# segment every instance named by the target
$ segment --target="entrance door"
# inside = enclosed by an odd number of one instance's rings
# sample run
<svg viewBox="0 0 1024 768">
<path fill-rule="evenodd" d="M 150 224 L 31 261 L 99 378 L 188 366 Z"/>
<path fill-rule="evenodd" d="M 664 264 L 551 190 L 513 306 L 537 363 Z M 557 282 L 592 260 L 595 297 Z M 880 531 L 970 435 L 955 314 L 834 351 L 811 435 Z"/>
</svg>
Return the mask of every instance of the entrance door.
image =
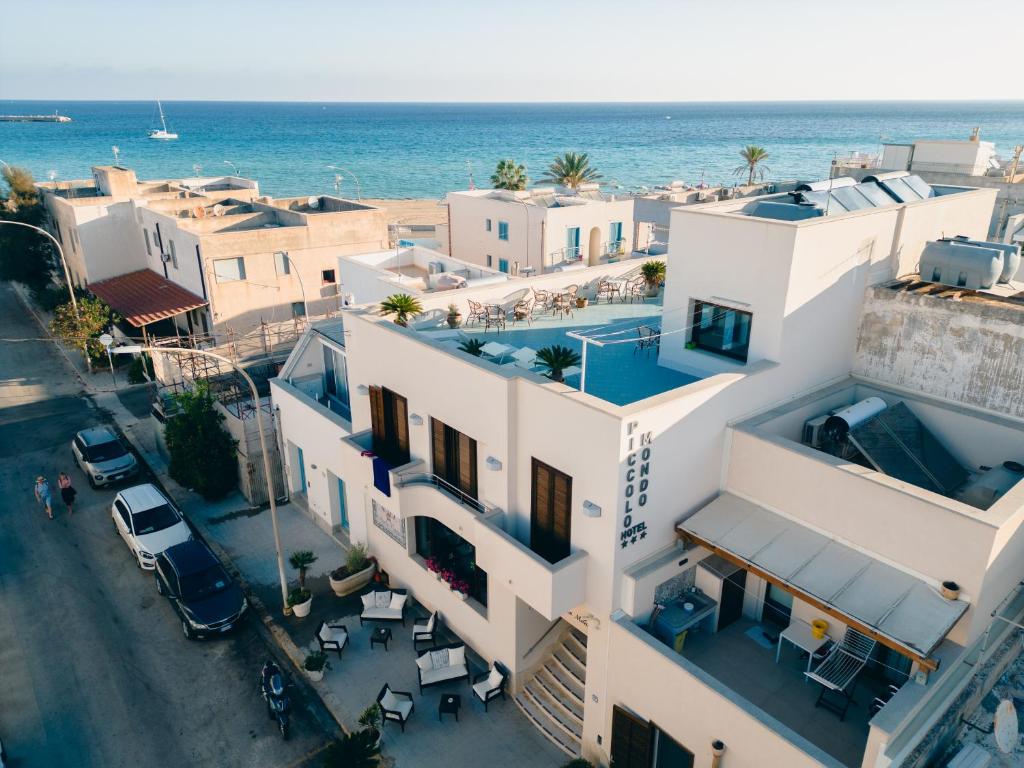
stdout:
<svg viewBox="0 0 1024 768">
<path fill-rule="evenodd" d="M 792 611 L 793 599 L 792 595 L 773 584 L 769 584 L 765 595 L 762 619 L 783 628 L 788 627 Z"/>
<path fill-rule="evenodd" d="M 307 496 L 307 486 L 305 468 L 303 451 L 301 447 L 297 447 L 297 462 L 299 473 L 300 486 L 299 491 L 303 496 Z"/>
<path fill-rule="evenodd" d="M 574 260 L 578 258 L 580 253 L 580 227 L 568 227 L 566 231 L 566 260 Z"/>
<path fill-rule="evenodd" d="M 572 477 L 534 458 L 532 464 L 531 541 L 530 545 L 532 550 L 552 563 L 556 562 L 568 556 L 570 552 L 571 526 L 571 501 Z"/>
<path fill-rule="evenodd" d="M 735 572 L 726 577 L 722 585 L 721 603 L 719 609 L 719 619 L 717 629 L 719 632 L 742 616 L 746 578 L 747 572 L 739 567 Z"/>
<path fill-rule="evenodd" d="M 594 266 L 600 264 L 601 254 L 601 231 L 599 227 L 592 227 L 589 234 L 588 255 L 588 266 Z"/>
</svg>

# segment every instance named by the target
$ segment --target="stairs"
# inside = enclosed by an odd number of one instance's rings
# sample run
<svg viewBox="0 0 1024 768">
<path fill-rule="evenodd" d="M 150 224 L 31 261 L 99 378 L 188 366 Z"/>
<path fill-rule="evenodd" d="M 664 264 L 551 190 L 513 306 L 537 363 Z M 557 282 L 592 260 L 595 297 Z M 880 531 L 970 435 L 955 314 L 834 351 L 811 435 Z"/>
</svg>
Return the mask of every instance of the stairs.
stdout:
<svg viewBox="0 0 1024 768">
<path fill-rule="evenodd" d="M 581 755 L 587 651 L 586 636 L 567 625 L 560 638 L 547 658 L 515 698 L 515 703 L 546 738 L 571 757 L 577 757 Z"/>
</svg>

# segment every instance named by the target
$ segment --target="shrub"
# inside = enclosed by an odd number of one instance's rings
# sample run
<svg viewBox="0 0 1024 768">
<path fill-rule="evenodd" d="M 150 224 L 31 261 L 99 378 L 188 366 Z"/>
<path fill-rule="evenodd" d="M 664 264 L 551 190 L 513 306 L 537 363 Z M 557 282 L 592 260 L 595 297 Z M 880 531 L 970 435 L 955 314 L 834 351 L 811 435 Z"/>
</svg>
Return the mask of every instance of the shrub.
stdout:
<svg viewBox="0 0 1024 768">
<path fill-rule="evenodd" d="M 303 666 L 305 670 L 313 672 L 322 671 L 330 668 L 327 655 L 323 651 L 317 650 L 308 653 L 304 660 Z"/>
<path fill-rule="evenodd" d="M 83 297 L 77 301 L 77 317 L 74 305 L 69 302 L 58 306 L 54 309 L 50 329 L 53 334 L 87 354 L 94 364 L 102 365 L 107 363 L 106 349 L 98 342 L 98 337 L 107 331 L 119 318 L 107 304 L 97 297 Z"/>
<path fill-rule="evenodd" d="M 582 758 L 573 758 L 562 765 L 562 768 L 594 768 L 593 763 L 586 759 Z"/>
<path fill-rule="evenodd" d="M 374 768 L 377 764 L 380 751 L 376 744 L 378 734 L 369 730 L 360 730 L 347 735 L 331 744 L 325 752 L 324 768 Z"/>
<path fill-rule="evenodd" d="M 197 382 L 193 390 L 180 393 L 173 398 L 181 411 L 166 422 L 165 436 L 170 458 L 170 474 L 180 484 L 196 491 L 208 499 L 220 499 L 236 487 L 238 475 L 237 443 L 223 426 L 224 416 L 217 410 L 207 382 Z"/>
<path fill-rule="evenodd" d="M 134 384 L 144 383 L 146 379 L 143 366 L 145 365 L 145 370 L 151 380 L 155 379 L 154 369 L 152 360 L 148 355 L 144 354 L 133 359 L 129 367 L 127 375 L 129 383 Z"/>
<path fill-rule="evenodd" d="M 289 558 L 289 565 L 298 571 L 299 588 L 305 591 L 305 585 L 306 574 L 308 570 L 319 558 L 311 551 L 307 550 L 300 550 L 291 554 Z"/>
</svg>

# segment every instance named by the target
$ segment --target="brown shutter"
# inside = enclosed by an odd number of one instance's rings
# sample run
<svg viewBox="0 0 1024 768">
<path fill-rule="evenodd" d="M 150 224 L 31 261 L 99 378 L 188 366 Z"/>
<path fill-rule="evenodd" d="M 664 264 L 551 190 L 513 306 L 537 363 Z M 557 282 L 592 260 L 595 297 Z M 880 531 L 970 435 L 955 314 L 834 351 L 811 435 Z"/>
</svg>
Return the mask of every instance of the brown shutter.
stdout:
<svg viewBox="0 0 1024 768">
<path fill-rule="evenodd" d="M 649 724 L 619 706 L 613 706 L 611 755 L 612 765 L 616 768 L 649 768 L 651 761 L 651 728 Z"/>
<path fill-rule="evenodd" d="M 551 521 L 551 484 L 552 480 L 550 467 L 534 458 L 532 462 L 531 524 L 531 549 L 547 558 L 548 543 L 550 537 Z"/>
<path fill-rule="evenodd" d="M 447 467 L 445 447 L 445 424 L 436 419 L 432 418 L 431 423 L 432 451 L 432 470 L 434 475 L 443 479 L 447 477 Z"/>
<path fill-rule="evenodd" d="M 476 441 L 459 432 L 458 437 L 458 472 L 460 490 L 475 500 L 477 497 L 477 470 Z"/>
<path fill-rule="evenodd" d="M 373 449 L 376 454 L 383 455 L 386 449 L 386 424 L 383 393 L 381 386 L 369 386 L 372 436 L 373 440 Z"/>
<path fill-rule="evenodd" d="M 410 456 L 408 425 L 408 416 L 407 401 L 405 397 L 391 393 L 393 401 L 394 424 L 395 430 L 393 443 L 396 453 L 396 458 L 400 464 L 408 463 Z"/>
<path fill-rule="evenodd" d="M 571 500 L 572 478 L 565 474 L 557 471 L 554 474 L 552 513 L 552 554 L 559 559 L 568 555 L 571 536 Z"/>
</svg>

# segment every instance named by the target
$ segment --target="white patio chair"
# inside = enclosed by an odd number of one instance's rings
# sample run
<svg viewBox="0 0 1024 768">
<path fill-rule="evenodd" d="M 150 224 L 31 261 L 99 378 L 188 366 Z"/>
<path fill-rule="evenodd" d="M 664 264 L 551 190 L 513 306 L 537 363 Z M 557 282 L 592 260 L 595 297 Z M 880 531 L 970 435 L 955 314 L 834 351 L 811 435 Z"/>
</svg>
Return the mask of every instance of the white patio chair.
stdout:
<svg viewBox="0 0 1024 768">
<path fill-rule="evenodd" d="M 481 674 L 474 676 L 472 687 L 473 694 L 484 705 L 486 713 L 490 701 L 496 698 L 505 698 L 505 690 L 508 677 L 508 672 L 499 662 L 495 662 L 491 669 Z"/>
<path fill-rule="evenodd" d="M 346 626 L 342 624 L 328 624 L 323 620 L 316 634 L 316 639 L 322 653 L 332 649 L 337 652 L 339 659 L 341 658 L 342 651 L 349 641 L 349 635 Z"/>
<path fill-rule="evenodd" d="M 853 698 L 853 690 L 858 676 L 866 665 L 877 644 L 875 640 L 848 626 L 842 642 L 835 644 L 825 659 L 813 670 L 804 674 L 822 687 L 815 705 L 821 706 L 839 715 L 841 721 L 845 719 L 845 715 Z M 839 705 L 826 698 L 826 692 L 835 692 L 843 698 Z"/>
<path fill-rule="evenodd" d="M 413 632 L 414 649 L 418 642 L 427 642 L 434 643 L 436 627 L 438 616 L 437 612 L 432 612 L 426 622 L 418 622 L 414 623 Z"/>
<path fill-rule="evenodd" d="M 392 720 L 399 723 L 403 732 L 406 723 L 414 710 L 412 693 L 392 690 L 386 682 L 378 694 L 377 700 L 384 721 Z"/>
</svg>

